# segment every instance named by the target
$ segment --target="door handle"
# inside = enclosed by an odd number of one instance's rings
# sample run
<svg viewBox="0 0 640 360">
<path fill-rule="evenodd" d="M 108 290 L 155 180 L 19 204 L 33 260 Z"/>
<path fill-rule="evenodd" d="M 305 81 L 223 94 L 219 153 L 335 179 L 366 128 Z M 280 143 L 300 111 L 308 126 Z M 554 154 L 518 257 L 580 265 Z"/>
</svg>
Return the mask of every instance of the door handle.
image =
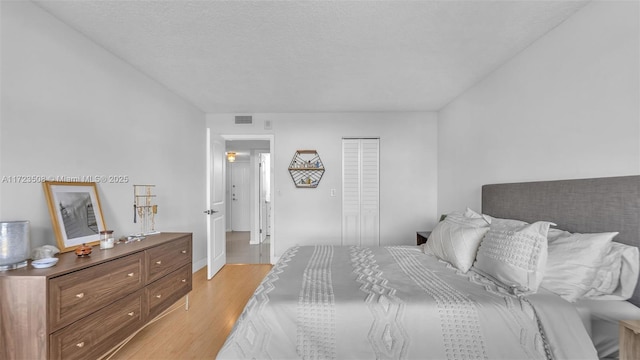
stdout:
<svg viewBox="0 0 640 360">
<path fill-rule="evenodd" d="M 218 211 L 212 210 L 205 210 L 204 213 L 210 215 L 215 214 L 213 213 L 218 213 Z"/>
</svg>

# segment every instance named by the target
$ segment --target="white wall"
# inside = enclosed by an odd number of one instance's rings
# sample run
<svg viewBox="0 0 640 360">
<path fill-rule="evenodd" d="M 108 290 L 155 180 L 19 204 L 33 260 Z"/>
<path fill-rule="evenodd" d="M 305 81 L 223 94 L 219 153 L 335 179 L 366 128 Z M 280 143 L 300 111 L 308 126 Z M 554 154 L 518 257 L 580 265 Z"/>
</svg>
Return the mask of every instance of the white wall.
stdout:
<svg viewBox="0 0 640 360">
<path fill-rule="evenodd" d="M 21 175 L 66 176 L 101 175 L 128 175 L 129 181 L 123 184 L 98 184 L 98 190 L 107 227 L 114 230 L 117 236 L 139 231 L 138 225 L 133 223 L 133 184 L 156 184 L 159 212 L 156 219 L 157 229 L 164 231 L 186 231 L 194 233 L 194 264 L 206 264 L 205 202 L 205 118 L 204 113 L 56 19 L 30 2 L 3 2 L 1 6 L 1 55 L 0 176 L 7 177 Z M 11 183 L 4 181 L 0 186 L 0 220 L 31 220 L 32 245 L 56 244 L 41 184 Z"/>
<path fill-rule="evenodd" d="M 438 117 L 438 213 L 444 213 L 468 206 L 480 210 L 481 184 L 493 183 L 631 175 L 640 173 L 640 58 L 639 2 L 596 1 L 591 3 L 441 110 Z"/>
<path fill-rule="evenodd" d="M 416 231 L 432 228 L 436 221 L 437 118 L 435 113 L 353 113 L 253 114 L 254 125 L 233 125 L 234 114 L 207 114 L 207 125 L 215 133 L 224 135 L 239 134 L 274 134 L 274 153 L 272 157 L 275 181 L 274 206 L 275 235 L 274 239 L 275 255 L 277 259 L 289 246 L 317 244 L 341 244 L 341 213 L 341 158 L 342 138 L 359 136 L 380 137 L 380 202 L 381 210 L 380 219 L 381 241 L 382 245 L 415 244 Z M 297 149 L 314 149 L 318 151 L 326 170 L 318 187 L 314 189 L 295 188 L 287 168 Z M 272 130 L 264 130 L 264 120 L 272 121 Z M 336 189 L 336 197 L 330 197 L 330 189 Z"/>
</svg>

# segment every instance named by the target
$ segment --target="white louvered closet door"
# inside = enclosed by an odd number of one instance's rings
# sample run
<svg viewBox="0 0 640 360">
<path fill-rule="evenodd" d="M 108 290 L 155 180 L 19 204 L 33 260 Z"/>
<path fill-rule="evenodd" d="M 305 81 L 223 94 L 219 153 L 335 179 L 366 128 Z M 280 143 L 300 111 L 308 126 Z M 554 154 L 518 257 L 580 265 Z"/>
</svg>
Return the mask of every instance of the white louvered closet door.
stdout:
<svg viewBox="0 0 640 360">
<path fill-rule="evenodd" d="M 343 204 L 342 245 L 371 246 L 379 246 L 379 139 L 353 139 L 343 139 Z"/>
</svg>

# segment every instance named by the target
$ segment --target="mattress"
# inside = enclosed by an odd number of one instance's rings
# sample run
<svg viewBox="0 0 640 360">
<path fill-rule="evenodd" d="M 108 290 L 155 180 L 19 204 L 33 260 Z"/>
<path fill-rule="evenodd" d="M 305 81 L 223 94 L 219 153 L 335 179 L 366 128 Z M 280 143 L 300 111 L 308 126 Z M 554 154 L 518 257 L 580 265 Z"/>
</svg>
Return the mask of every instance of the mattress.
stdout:
<svg viewBox="0 0 640 360">
<path fill-rule="evenodd" d="M 597 354 L 575 308 L 554 294 L 544 292 L 526 296 L 513 294 L 508 290 L 472 271 L 465 274 L 414 246 L 376 247 L 305 246 L 288 249 L 259 286 L 242 313 L 218 355 L 219 359 L 255 358 L 264 359 L 322 358 L 327 359 L 411 359 L 415 358 L 452 359 L 596 359 Z"/>
</svg>

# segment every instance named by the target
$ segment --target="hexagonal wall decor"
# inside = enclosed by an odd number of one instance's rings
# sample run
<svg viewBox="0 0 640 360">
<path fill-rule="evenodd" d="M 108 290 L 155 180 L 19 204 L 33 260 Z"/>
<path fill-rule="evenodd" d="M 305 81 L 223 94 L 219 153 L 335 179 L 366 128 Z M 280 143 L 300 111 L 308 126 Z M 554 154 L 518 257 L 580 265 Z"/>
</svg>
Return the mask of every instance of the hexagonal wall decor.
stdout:
<svg viewBox="0 0 640 360">
<path fill-rule="evenodd" d="M 320 157 L 316 150 L 297 150 L 290 164 L 288 169 L 295 186 L 299 188 L 316 188 L 318 185 L 325 171 L 324 166 Z"/>
</svg>

